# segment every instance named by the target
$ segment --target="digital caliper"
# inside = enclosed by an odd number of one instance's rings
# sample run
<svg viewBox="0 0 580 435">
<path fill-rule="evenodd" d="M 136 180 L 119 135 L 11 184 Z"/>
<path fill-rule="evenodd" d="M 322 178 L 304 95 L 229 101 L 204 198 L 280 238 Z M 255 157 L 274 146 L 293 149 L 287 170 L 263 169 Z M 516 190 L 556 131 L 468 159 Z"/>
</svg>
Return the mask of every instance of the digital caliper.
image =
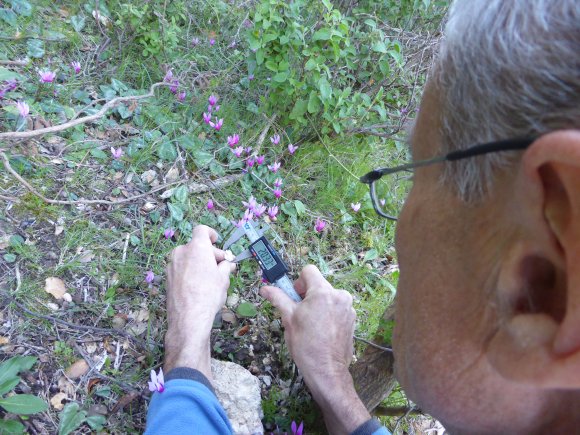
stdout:
<svg viewBox="0 0 580 435">
<path fill-rule="evenodd" d="M 245 235 L 250 240 L 250 244 L 249 248 L 236 256 L 233 262 L 238 262 L 244 259 L 252 257 L 256 259 L 261 269 L 266 280 L 280 288 L 292 299 L 298 303 L 302 300 L 294 288 L 292 281 L 287 277 L 288 267 L 277 252 L 264 235 L 265 230 L 259 228 L 258 224 L 253 224 L 252 221 L 248 221 L 236 229 L 224 244 L 222 249 L 226 250 L 232 245 Z"/>
</svg>

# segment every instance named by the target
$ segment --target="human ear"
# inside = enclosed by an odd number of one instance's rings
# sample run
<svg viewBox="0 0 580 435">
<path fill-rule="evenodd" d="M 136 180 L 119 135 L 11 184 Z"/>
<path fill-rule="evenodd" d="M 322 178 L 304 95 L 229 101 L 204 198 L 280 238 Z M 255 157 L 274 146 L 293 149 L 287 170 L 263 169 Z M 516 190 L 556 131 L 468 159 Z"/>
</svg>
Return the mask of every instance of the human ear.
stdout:
<svg viewBox="0 0 580 435">
<path fill-rule="evenodd" d="M 524 153 L 514 186 L 515 201 L 519 204 L 520 226 L 501 259 L 497 281 L 498 325 L 486 349 L 486 355 L 494 368 L 505 378 L 521 383 L 547 388 L 572 389 L 580 388 L 580 169 L 580 130 L 551 132 L 537 140 Z"/>
</svg>

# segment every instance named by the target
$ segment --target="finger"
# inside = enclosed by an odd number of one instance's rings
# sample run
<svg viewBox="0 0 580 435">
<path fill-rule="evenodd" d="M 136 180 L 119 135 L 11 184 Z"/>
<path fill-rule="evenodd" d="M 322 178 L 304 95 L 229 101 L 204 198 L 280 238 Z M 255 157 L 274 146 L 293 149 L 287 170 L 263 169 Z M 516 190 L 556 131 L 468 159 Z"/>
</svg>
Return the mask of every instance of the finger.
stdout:
<svg viewBox="0 0 580 435">
<path fill-rule="evenodd" d="M 299 277 L 295 283 L 295 287 L 301 296 L 305 295 L 307 291 L 316 291 L 328 289 L 332 289 L 332 286 L 328 282 L 323 276 L 317 267 L 313 265 L 307 265 L 302 271 Z"/>
<path fill-rule="evenodd" d="M 277 287 L 273 286 L 265 286 L 260 289 L 260 294 L 280 310 L 283 318 L 290 317 L 294 310 L 297 305 L 297 303 L 290 298 L 284 291 Z"/>
<path fill-rule="evenodd" d="M 219 263 L 217 267 L 220 272 L 227 276 L 232 273 L 236 270 L 236 263 L 229 262 L 224 260 Z"/>
<path fill-rule="evenodd" d="M 225 251 L 215 247 L 213 247 L 213 250 L 216 262 L 220 263 L 221 262 L 224 260 L 225 260 Z"/>
<path fill-rule="evenodd" d="M 216 243 L 218 239 L 219 235 L 218 235 L 217 231 L 212 228 L 205 225 L 197 225 L 193 230 L 192 236 L 192 240 L 197 239 L 202 239 L 209 238 L 212 244 Z"/>
</svg>

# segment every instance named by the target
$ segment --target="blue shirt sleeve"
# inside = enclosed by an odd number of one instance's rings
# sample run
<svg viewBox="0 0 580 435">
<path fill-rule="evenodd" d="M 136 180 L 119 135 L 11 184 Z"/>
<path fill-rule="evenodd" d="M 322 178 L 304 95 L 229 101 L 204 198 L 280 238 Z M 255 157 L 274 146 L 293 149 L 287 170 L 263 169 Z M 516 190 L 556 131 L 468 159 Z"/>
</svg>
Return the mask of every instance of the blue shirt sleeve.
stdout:
<svg viewBox="0 0 580 435">
<path fill-rule="evenodd" d="M 168 375 L 164 391 L 160 393 L 154 393 L 148 409 L 146 435 L 171 435 L 185 433 L 201 433 L 211 435 L 228 435 L 233 434 L 232 428 L 225 412 L 211 388 L 211 385 L 203 375 L 196 371 L 195 376 L 187 376 L 187 378 L 176 378 L 171 374 L 176 370 L 185 370 L 183 369 L 174 369 Z M 200 375 L 203 379 L 198 379 Z"/>
<path fill-rule="evenodd" d="M 353 432 L 349 435 L 391 435 L 389 431 L 383 426 L 380 423 L 376 418 L 372 418 L 360 426 Z"/>
</svg>

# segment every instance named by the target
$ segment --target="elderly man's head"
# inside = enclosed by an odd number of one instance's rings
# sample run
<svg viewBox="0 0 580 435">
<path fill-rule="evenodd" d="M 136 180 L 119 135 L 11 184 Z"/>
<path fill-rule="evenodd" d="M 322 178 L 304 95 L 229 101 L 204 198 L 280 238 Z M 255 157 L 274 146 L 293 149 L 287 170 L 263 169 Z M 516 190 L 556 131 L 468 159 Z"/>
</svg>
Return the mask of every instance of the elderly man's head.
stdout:
<svg viewBox="0 0 580 435">
<path fill-rule="evenodd" d="M 580 8 L 577 0 L 456 0 L 445 33 L 445 40 L 427 86 L 411 142 L 414 160 L 425 159 L 449 151 L 485 142 L 520 137 L 539 137 L 526 151 L 498 153 L 461 162 L 429 166 L 416 171 L 414 185 L 398 222 L 397 247 L 401 271 L 397 301 L 395 348 L 397 374 L 409 397 L 452 429 L 473 433 L 507 433 L 556 432 L 578 427 L 580 398 Z"/>
</svg>

